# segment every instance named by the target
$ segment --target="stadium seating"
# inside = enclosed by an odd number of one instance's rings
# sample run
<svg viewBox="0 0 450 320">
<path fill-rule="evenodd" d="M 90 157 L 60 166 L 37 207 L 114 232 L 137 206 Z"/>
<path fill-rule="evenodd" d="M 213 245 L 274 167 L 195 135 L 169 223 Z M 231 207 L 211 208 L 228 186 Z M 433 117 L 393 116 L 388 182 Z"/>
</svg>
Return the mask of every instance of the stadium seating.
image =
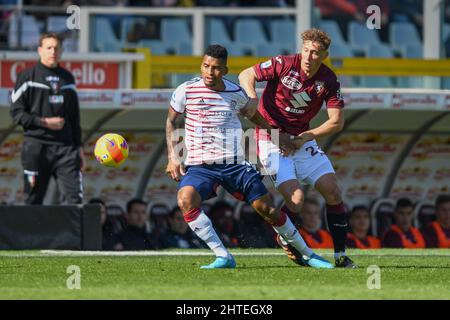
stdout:
<svg viewBox="0 0 450 320">
<path fill-rule="evenodd" d="M 161 40 L 143 39 L 139 41 L 138 46 L 139 47 L 150 48 L 152 54 L 159 55 L 164 55 L 169 53 L 170 47 L 169 47 Z"/>
<path fill-rule="evenodd" d="M 251 55 L 253 54 L 253 50 L 252 47 L 248 46 L 238 43 L 232 43 L 227 45 L 227 49 L 230 56 L 242 56 Z"/>
<path fill-rule="evenodd" d="M 269 22 L 269 29 L 270 39 L 272 44 L 278 43 L 279 44 L 288 45 L 288 46 L 296 43 L 295 30 L 296 27 L 294 22 L 290 19 L 274 19 Z"/>
<path fill-rule="evenodd" d="M 152 225 L 150 226 L 151 230 L 155 230 L 160 233 L 161 233 L 168 228 L 168 217 L 171 210 L 170 206 L 164 203 L 156 202 L 157 203 L 152 203 L 148 206 L 149 218 Z"/>
<path fill-rule="evenodd" d="M 400 51 L 403 58 L 419 59 L 423 58 L 423 48 L 421 43 L 419 44 L 408 44 L 401 46 Z"/>
<path fill-rule="evenodd" d="M 192 42 L 192 36 L 189 30 L 189 26 L 185 18 L 165 18 L 161 20 L 161 37 L 163 41 L 169 44 L 175 44 L 181 42 Z"/>
<path fill-rule="evenodd" d="M 59 33 L 63 32 L 67 30 L 66 21 L 67 21 L 67 17 L 65 16 L 49 16 L 47 19 L 47 30 L 50 31 L 54 32 Z"/>
<path fill-rule="evenodd" d="M 392 22 L 389 27 L 389 37 L 390 45 L 392 48 L 400 51 L 403 46 L 408 45 L 421 45 L 421 40 L 418 32 L 416 28 L 412 23 L 406 22 Z"/>
<path fill-rule="evenodd" d="M 372 58 L 393 58 L 394 56 L 390 47 L 385 44 L 379 43 L 377 44 L 370 44 L 365 48 L 366 56 Z M 373 87 L 377 88 L 382 87 L 393 87 L 393 83 L 390 77 L 382 76 L 368 76 L 366 77 L 361 77 L 361 85 L 367 87 Z"/>
<path fill-rule="evenodd" d="M 270 57 L 282 54 L 283 55 L 293 54 L 295 51 L 294 44 L 290 46 L 284 45 L 277 43 L 268 43 L 266 44 L 261 44 L 257 45 L 256 50 L 256 54 L 257 56 L 266 57 L 264 56 Z"/>
<path fill-rule="evenodd" d="M 332 20 L 321 20 L 319 24 L 319 28 L 323 30 L 328 33 L 328 34 L 332 39 L 332 43 L 339 44 L 345 44 L 345 41 L 341 31 L 336 21 Z"/>
<path fill-rule="evenodd" d="M 352 57 L 355 55 L 354 54 L 350 47 L 344 42 L 341 43 L 332 41 L 329 50 L 331 59 L 332 58 L 337 58 Z"/>
<path fill-rule="evenodd" d="M 419 228 L 423 228 L 427 226 L 428 226 L 428 224 L 436 219 L 435 208 L 434 204 L 430 201 L 422 200 L 417 203 L 414 208 L 414 226 Z"/>
<path fill-rule="evenodd" d="M 207 27 L 205 31 L 205 37 L 206 45 L 212 44 L 219 43 L 226 46 L 232 42 L 232 40 L 224 24 L 222 19 L 218 18 L 211 18 L 207 20 L 206 25 Z"/>
<path fill-rule="evenodd" d="M 91 28 L 91 32 L 93 32 L 93 37 L 91 37 L 91 49 L 95 51 L 108 52 L 113 52 L 120 51 L 124 45 L 117 38 L 115 34 L 111 24 L 108 18 L 104 17 L 95 17 L 93 25 L 93 28 Z"/>
<path fill-rule="evenodd" d="M 393 81 L 390 77 L 382 76 L 364 76 L 366 77 L 361 77 L 361 87 L 374 88 L 390 88 L 394 87 Z"/>
<path fill-rule="evenodd" d="M 144 25 L 147 23 L 146 18 L 142 17 L 133 17 L 129 16 L 131 17 L 125 17 L 121 19 L 120 32 L 120 37 L 121 41 L 126 42 L 129 33 L 132 29 L 134 25 L 139 23 L 140 24 Z"/>
<path fill-rule="evenodd" d="M 180 42 L 176 47 L 176 53 L 179 55 L 191 55 L 192 53 L 192 42 Z"/>
<path fill-rule="evenodd" d="M 241 18 L 243 19 L 239 19 L 235 22 L 234 31 L 234 38 L 237 43 L 248 48 L 248 49 L 253 50 L 254 47 L 259 44 L 264 44 L 268 42 L 268 40 L 264 34 L 261 24 L 259 20 L 253 19 Z"/>
<path fill-rule="evenodd" d="M 355 21 L 351 21 L 348 25 L 348 38 L 351 46 L 354 51 L 357 51 L 357 53 L 364 52 L 367 46 L 373 44 L 380 44 L 381 42 L 379 38 L 378 31 L 375 29 L 371 30 L 366 27 L 366 25 Z"/>
<path fill-rule="evenodd" d="M 40 33 L 43 29 L 36 20 L 34 16 L 28 15 L 23 15 L 22 18 L 21 43 L 22 47 L 33 50 L 38 47 L 39 37 Z M 18 20 L 16 15 L 11 15 L 10 21 L 10 25 L 8 39 L 8 46 L 13 49 L 19 45 L 18 32 Z"/>
<path fill-rule="evenodd" d="M 378 44 L 370 44 L 365 48 L 366 56 L 372 58 L 393 58 L 394 56 L 391 47 L 385 44 L 380 43 Z"/>
<path fill-rule="evenodd" d="M 392 223 L 393 221 L 393 216 L 395 205 L 396 203 L 394 199 L 386 198 L 382 198 L 375 201 L 371 206 L 370 211 L 371 221 L 372 235 L 382 237 Z"/>
</svg>

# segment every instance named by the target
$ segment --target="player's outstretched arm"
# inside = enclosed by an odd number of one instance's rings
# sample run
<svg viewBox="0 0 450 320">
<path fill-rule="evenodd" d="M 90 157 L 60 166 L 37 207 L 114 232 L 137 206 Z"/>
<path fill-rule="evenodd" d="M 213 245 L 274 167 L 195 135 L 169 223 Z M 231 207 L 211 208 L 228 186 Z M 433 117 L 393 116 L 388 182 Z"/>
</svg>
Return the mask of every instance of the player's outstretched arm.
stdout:
<svg viewBox="0 0 450 320">
<path fill-rule="evenodd" d="M 256 79 L 257 77 L 255 72 L 252 67 L 251 67 L 244 70 L 240 73 L 238 77 L 239 79 L 240 85 L 245 91 L 247 95 L 251 98 L 257 98 L 256 89 L 255 91 Z"/>
<path fill-rule="evenodd" d="M 169 108 L 168 114 L 166 122 L 166 139 L 168 155 L 168 163 L 166 169 L 166 174 L 176 181 L 180 181 L 180 177 L 185 174 L 185 170 L 183 165 L 175 151 L 177 143 L 179 143 L 173 136 L 176 129 L 176 124 L 179 114 L 170 107 Z"/>
<path fill-rule="evenodd" d="M 297 148 L 301 147 L 305 142 L 318 138 L 334 134 L 341 131 L 344 126 L 344 113 L 343 109 L 339 108 L 327 108 L 329 119 L 322 124 L 318 127 L 312 129 L 301 133 L 295 139 L 295 144 Z"/>
</svg>

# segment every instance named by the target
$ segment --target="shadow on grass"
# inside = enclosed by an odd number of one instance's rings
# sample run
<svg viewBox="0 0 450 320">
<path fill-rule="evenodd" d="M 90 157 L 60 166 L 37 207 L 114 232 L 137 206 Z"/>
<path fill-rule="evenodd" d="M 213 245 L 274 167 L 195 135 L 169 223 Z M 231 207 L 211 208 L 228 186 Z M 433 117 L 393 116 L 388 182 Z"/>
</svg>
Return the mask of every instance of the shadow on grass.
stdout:
<svg viewBox="0 0 450 320">
<path fill-rule="evenodd" d="M 310 269 L 314 269 L 309 267 L 305 267 L 294 265 L 279 265 L 261 266 L 252 266 L 238 265 L 237 268 L 242 269 L 251 269 L 256 270 L 261 269 L 259 270 L 272 269 L 287 269 L 285 268 L 294 269 L 306 269 L 304 270 Z"/>
</svg>

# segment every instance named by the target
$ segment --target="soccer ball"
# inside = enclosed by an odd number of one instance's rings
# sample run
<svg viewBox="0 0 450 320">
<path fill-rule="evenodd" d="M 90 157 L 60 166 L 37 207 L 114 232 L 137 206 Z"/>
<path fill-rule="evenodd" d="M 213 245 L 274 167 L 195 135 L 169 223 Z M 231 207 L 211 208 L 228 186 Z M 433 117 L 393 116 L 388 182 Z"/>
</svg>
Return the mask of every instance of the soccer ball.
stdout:
<svg viewBox="0 0 450 320">
<path fill-rule="evenodd" d="M 96 142 L 94 150 L 94 154 L 97 161 L 101 164 L 110 167 L 118 167 L 127 159 L 128 155 L 128 145 L 125 139 L 121 135 L 112 133 L 107 133 L 99 138 Z"/>
</svg>

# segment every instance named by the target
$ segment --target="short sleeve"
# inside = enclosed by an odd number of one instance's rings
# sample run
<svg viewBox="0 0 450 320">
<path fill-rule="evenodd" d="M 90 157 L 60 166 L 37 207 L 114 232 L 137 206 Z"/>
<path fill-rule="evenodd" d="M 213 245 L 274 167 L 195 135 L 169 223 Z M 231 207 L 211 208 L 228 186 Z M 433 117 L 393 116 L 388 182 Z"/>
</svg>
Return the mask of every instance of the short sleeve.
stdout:
<svg viewBox="0 0 450 320">
<path fill-rule="evenodd" d="M 172 96 L 170 103 L 171 108 L 178 113 L 184 113 L 185 109 L 186 101 L 186 89 L 184 84 L 180 85 L 180 87 L 179 85 L 173 93 Z"/>
<path fill-rule="evenodd" d="M 341 94 L 340 84 L 338 80 L 336 78 L 334 81 L 333 79 L 331 86 L 329 87 L 328 92 L 325 98 L 327 108 L 343 108 L 344 106 L 344 102 L 343 98 Z"/>
<path fill-rule="evenodd" d="M 239 110 L 243 109 L 247 104 L 249 100 L 249 99 L 246 93 L 242 88 L 238 95 L 236 109 Z"/>
<path fill-rule="evenodd" d="M 253 68 L 257 76 L 257 81 L 267 81 L 272 80 L 278 78 L 278 76 L 281 72 L 283 65 L 283 60 L 281 56 L 277 56 L 272 58 L 271 59 L 261 63 L 253 66 Z"/>
</svg>

